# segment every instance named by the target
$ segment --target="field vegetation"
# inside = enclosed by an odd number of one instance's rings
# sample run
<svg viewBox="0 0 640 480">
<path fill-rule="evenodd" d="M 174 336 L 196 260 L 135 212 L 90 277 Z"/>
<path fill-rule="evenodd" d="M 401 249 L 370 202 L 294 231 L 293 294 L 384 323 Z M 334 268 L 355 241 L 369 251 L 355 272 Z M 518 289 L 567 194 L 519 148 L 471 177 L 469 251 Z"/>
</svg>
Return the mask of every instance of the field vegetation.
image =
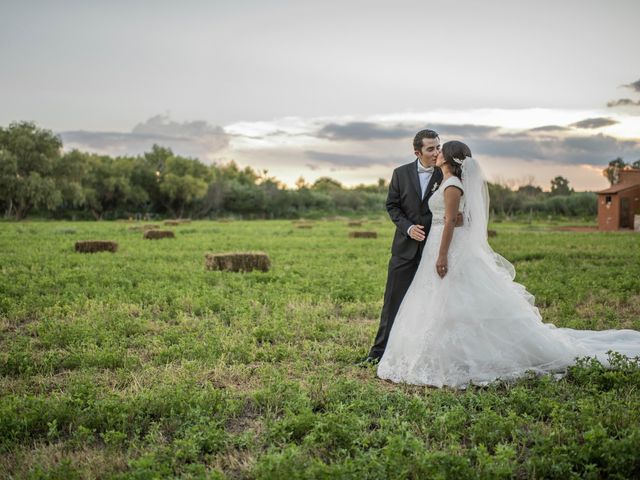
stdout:
<svg viewBox="0 0 640 480">
<path fill-rule="evenodd" d="M 388 218 L 366 217 L 357 229 L 377 232 L 377 238 L 350 238 L 346 219 L 309 221 L 313 228 L 299 229 L 290 221 L 196 221 L 171 227 L 176 237 L 148 241 L 134 222 L 25 221 L 0 225 L 0 478 L 66 479 L 83 478 L 135 479 L 164 478 L 334 479 L 517 478 L 640 478 L 640 360 L 611 355 L 617 368 L 608 371 L 591 359 L 582 359 L 562 378 L 529 376 L 516 382 L 460 391 L 391 384 L 377 379 L 374 370 L 353 365 L 367 352 L 377 327 L 393 230 Z M 552 224 L 499 222 L 491 226 L 498 234 L 490 240 L 495 249 L 516 265 L 519 280 L 535 295 L 546 323 L 585 329 L 640 328 L 640 246 L 638 234 L 557 232 Z M 244 273 L 205 270 L 205 253 L 260 251 L 269 254 L 271 269 Z M 76 253 L 73 245 L 80 240 L 110 240 L 118 243 L 117 252 Z"/>
</svg>

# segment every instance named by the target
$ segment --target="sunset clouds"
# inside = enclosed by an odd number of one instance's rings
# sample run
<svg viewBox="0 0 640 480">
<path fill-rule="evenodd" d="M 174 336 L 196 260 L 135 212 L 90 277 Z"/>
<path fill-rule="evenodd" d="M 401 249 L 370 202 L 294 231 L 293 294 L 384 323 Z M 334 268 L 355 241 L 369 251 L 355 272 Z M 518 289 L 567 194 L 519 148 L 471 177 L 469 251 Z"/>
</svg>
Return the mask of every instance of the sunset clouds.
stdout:
<svg viewBox="0 0 640 480">
<path fill-rule="evenodd" d="M 492 179 L 516 179 L 532 175 L 540 185 L 546 187 L 554 168 L 562 170 L 578 189 L 595 189 L 606 184 L 599 171 L 612 159 L 619 156 L 630 160 L 640 158 L 640 139 L 629 136 L 612 134 L 611 129 L 633 133 L 635 118 L 622 115 L 597 116 L 598 111 L 581 111 L 524 109 L 499 111 L 449 111 L 353 117 L 284 118 L 257 122 L 242 122 L 221 126 L 212 125 L 204 121 L 174 121 L 167 115 L 158 115 L 139 123 L 129 132 L 61 132 L 66 148 L 78 148 L 112 154 L 140 154 L 154 143 L 170 147 L 177 153 L 200 158 L 207 163 L 234 160 L 242 164 L 268 170 L 292 186 L 300 174 L 309 180 L 325 175 L 333 176 L 348 184 L 375 181 L 378 177 L 387 178 L 394 167 L 412 159 L 412 135 L 424 128 L 434 129 L 440 133 L 442 141 L 459 139 L 469 144 L 476 157 L 485 160 L 487 172 Z M 538 125 L 539 119 L 554 122 L 548 125 Z M 482 124 L 487 120 L 492 120 L 492 124 Z"/>
<path fill-rule="evenodd" d="M 443 142 L 454 137 L 468 142 L 494 179 L 532 176 L 545 189 L 555 175 L 566 175 L 575 189 L 597 189 L 607 185 L 599 170 L 617 155 L 630 162 L 640 158 L 640 69 L 630 50 L 640 43 L 640 4 L 635 0 L 617 0 L 612 3 L 590 0 L 557 2 L 550 0 L 508 2 L 503 0 L 436 2 L 430 0 L 297 2 L 290 0 L 215 2 L 188 0 L 181 2 L 126 1 L 94 2 L 26 2 L 6 0 L 0 16 L 0 64 L 0 126 L 25 119 L 61 134 L 66 147 L 119 155 L 142 153 L 156 143 L 170 147 L 178 154 L 200 158 L 205 163 L 234 161 L 267 170 L 292 186 L 301 174 L 309 181 L 327 174 L 349 185 L 389 178 L 393 167 L 412 159 L 411 139 L 417 130 L 428 127 L 441 132 Z"/>
</svg>

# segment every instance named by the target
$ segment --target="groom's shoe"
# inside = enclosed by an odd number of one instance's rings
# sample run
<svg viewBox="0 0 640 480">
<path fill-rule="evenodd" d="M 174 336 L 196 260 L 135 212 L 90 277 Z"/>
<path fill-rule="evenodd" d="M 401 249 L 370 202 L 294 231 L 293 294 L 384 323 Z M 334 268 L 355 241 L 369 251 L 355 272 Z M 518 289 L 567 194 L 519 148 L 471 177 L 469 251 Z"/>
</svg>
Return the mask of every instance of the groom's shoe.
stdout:
<svg viewBox="0 0 640 480">
<path fill-rule="evenodd" d="M 357 366 L 364 368 L 371 366 L 374 366 L 378 364 L 381 358 L 377 357 L 367 356 L 356 363 Z"/>
</svg>

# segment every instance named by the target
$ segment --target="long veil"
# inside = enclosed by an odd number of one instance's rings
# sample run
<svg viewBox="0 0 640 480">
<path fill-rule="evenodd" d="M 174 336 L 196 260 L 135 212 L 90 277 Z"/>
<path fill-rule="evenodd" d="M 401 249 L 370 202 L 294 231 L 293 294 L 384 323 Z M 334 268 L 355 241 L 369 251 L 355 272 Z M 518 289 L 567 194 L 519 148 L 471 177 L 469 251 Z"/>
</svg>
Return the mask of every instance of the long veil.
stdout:
<svg viewBox="0 0 640 480">
<path fill-rule="evenodd" d="M 464 223 L 469 226 L 470 236 L 469 248 L 479 255 L 492 263 L 512 280 L 515 278 L 515 268 L 511 263 L 492 249 L 488 242 L 488 226 L 490 201 L 486 178 L 477 159 L 468 156 L 462 163 L 462 181 L 464 189 L 465 203 L 463 210 Z"/>
<path fill-rule="evenodd" d="M 383 356 L 378 367 L 378 377 L 394 381 L 422 385 L 465 387 L 469 384 L 486 384 L 497 379 L 510 380 L 524 375 L 529 371 L 540 373 L 565 371 L 566 367 L 575 363 L 575 357 L 596 356 L 603 364 L 607 365 L 607 351 L 612 350 L 628 356 L 640 355 L 640 332 L 632 330 L 608 330 L 598 331 L 561 328 L 545 322 L 531 295 L 524 286 L 514 281 L 515 271 L 513 265 L 492 250 L 488 240 L 489 202 L 488 186 L 479 162 L 470 156 L 462 161 L 463 213 L 465 226 L 455 230 L 448 253 L 449 272 L 441 278 L 433 267 L 440 248 L 442 233 L 428 236 L 420 264 L 395 318 Z M 444 201 L 438 194 L 438 201 Z"/>
</svg>

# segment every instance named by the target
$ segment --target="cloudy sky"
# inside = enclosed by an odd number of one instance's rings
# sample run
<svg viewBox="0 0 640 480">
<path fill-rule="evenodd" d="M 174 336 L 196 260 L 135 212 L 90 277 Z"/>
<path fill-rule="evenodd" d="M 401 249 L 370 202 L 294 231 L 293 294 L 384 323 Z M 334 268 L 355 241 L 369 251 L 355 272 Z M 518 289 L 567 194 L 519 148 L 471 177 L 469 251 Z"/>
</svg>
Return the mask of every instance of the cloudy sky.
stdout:
<svg viewBox="0 0 640 480">
<path fill-rule="evenodd" d="M 61 135 L 66 147 L 117 155 L 142 153 L 156 143 L 171 147 L 176 153 L 197 157 L 206 163 L 231 161 L 265 170 L 292 185 L 301 174 L 308 182 L 326 174 L 349 185 L 389 178 L 394 167 L 412 160 L 411 140 L 416 131 L 426 127 L 440 131 L 442 140 L 459 139 L 467 142 L 492 179 L 518 184 L 531 178 L 545 189 L 556 174 L 566 176 L 577 190 L 606 188 L 607 184 L 600 170 L 617 155 L 630 162 L 640 158 L 640 62 L 638 58 L 640 5 L 637 0 L 585 1 L 419 1 L 279 0 L 87 1 L 0 1 L 0 125 L 28 119 Z"/>
</svg>

